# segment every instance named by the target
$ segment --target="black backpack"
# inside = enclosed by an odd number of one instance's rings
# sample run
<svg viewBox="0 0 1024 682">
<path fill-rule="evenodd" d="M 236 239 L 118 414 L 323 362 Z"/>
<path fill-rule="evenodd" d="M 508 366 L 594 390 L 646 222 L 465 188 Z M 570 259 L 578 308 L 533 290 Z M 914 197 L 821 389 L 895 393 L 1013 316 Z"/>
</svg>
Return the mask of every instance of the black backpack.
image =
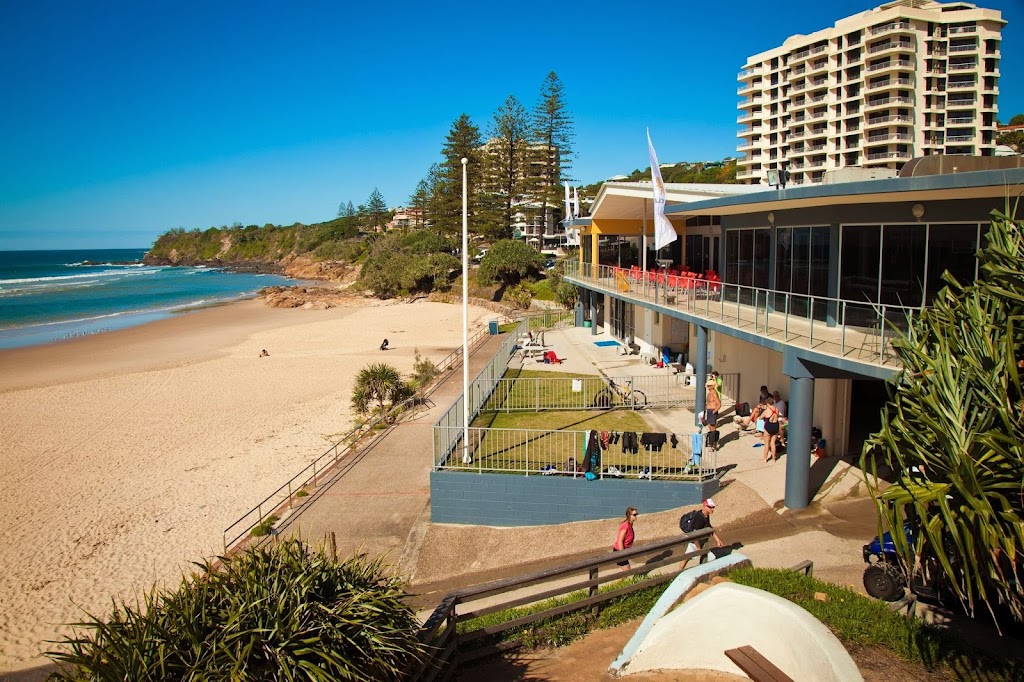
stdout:
<svg viewBox="0 0 1024 682">
<path fill-rule="evenodd" d="M 702 513 L 698 508 L 697 510 L 693 510 L 685 514 L 680 517 L 679 526 L 681 530 L 685 533 L 693 532 L 693 527 L 696 515 Z"/>
</svg>

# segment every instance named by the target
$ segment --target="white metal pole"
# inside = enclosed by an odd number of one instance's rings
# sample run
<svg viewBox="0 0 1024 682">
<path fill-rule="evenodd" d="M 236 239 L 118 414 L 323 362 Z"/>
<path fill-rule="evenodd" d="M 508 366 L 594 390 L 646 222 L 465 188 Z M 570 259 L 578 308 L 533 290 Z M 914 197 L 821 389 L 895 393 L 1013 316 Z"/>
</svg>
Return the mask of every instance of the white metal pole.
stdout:
<svg viewBox="0 0 1024 682">
<path fill-rule="evenodd" d="M 467 170 L 468 158 L 462 158 L 462 292 L 462 321 L 463 345 L 463 463 L 467 465 L 472 463 L 472 459 L 469 453 L 469 396 L 468 392 L 469 384 L 469 351 L 468 318 L 468 203 Z"/>
</svg>

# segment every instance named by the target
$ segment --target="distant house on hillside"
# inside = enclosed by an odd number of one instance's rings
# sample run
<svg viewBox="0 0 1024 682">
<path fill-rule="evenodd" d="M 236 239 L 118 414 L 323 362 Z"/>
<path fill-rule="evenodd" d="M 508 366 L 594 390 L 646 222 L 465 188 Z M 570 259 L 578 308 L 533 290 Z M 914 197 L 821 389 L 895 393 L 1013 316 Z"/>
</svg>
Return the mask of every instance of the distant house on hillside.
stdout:
<svg viewBox="0 0 1024 682">
<path fill-rule="evenodd" d="M 385 226 L 386 232 L 396 228 L 404 228 L 421 226 L 423 222 L 423 214 L 421 209 L 413 207 L 399 207 L 391 209 L 393 217 Z"/>
</svg>

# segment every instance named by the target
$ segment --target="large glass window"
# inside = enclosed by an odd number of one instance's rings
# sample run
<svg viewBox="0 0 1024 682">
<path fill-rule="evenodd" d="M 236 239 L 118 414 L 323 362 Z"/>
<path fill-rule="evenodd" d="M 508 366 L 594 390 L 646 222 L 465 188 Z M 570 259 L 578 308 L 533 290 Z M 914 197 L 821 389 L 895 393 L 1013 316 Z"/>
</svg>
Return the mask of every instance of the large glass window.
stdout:
<svg viewBox="0 0 1024 682">
<path fill-rule="evenodd" d="M 769 229 L 758 229 L 753 231 L 753 246 L 752 283 L 754 287 L 765 289 L 770 288 L 771 284 L 769 279 L 771 251 L 771 235 Z"/>
<path fill-rule="evenodd" d="M 883 226 L 882 237 L 882 265 L 880 295 L 880 302 L 889 305 L 918 307 L 923 304 L 925 267 L 924 266 L 927 225 L 888 225 Z"/>
<path fill-rule="evenodd" d="M 855 302 L 878 302 L 879 267 L 881 226 L 842 226 L 842 242 L 840 298 Z"/>
<path fill-rule="evenodd" d="M 811 234 L 810 273 L 810 281 L 809 294 L 820 297 L 828 297 L 829 283 L 830 232 L 830 227 L 813 227 Z"/>
<path fill-rule="evenodd" d="M 740 235 L 738 273 L 737 283 L 746 286 L 752 285 L 753 261 L 753 230 L 741 230 Z"/>
<path fill-rule="evenodd" d="M 792 252 L 793 256 L 791 292 L 795 294 L 807 294 L 809 290 L 810 254 L 810 227 L 801 227 L 792 229 Z M 807 315 L 809 310 L 808 299 L 804 296 L 795 295 L 791 299 L 790 312 L 797 315 Z"/>
<path fill-rule="evenodd" d="M 738 283 L 738 278 L 739 238 L 740 234 L 740 230 L 731 230 L 726 232 L 726 265 L 724 281 L 731 283 Z M 691 265 L 691 269 L 696 269 Z"/>
<path fill-rule="evenodd" d="M 962 284 L 973 282 L 976 276 L 977 224 L 931 224 L 929 228 L 926 302 L 930 304 L 939 292 L 946 284 L 941 275 L 948 270 L 953 277 Z"/>
</svg>

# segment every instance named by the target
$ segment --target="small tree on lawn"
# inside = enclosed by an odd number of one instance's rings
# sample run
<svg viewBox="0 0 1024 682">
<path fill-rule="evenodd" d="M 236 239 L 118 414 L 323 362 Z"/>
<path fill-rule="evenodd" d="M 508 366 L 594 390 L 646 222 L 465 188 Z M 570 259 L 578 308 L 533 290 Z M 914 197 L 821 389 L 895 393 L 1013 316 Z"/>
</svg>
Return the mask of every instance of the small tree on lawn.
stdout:
<svg viewBox="0 0 1024 682">
<path fill-rule="evenodd" d="M 371 411 L 371 406 L 376 403 L 375 411 L 379 414 L 386 414 L 386 407 L 393 407 L 398 403 L 412 396 L 412 391 L 397 369 L 386 363 L 374 363 L 363 368 L 357 375 L 351 399 L 352 407 L 364 415 Z"/>
<path fill-rule="evenodd" d="M 1024 225 L 1004 215 L 995 213 L 980 260 L 979 278 L 973 284 L 961 285 L 948 272 L 943 276 L 948 285 L 893 346 L 903 368 L 888 384 L 890 400 L 883 410 L 881 430 L 866 441 L 861 464 L 877 475 L 877 455 L 900 476 L 889 489 L 873 488 L 882 524 L 887 529 L 901 529 L 907 517 L 917 516 L 921 526 L 912 543 L 899 531 L 891 533 L 901 558 L 912 571 L 922 570 L 924 562 L 934 560 L 954 591 L 971 612 L 1005 606 L 1017 621 L 1024 621 L 1024 589 L 1020 581 L 1024 568 L 1024 414 L 1021 381 L 1024 352 Z"/>
</svg>

